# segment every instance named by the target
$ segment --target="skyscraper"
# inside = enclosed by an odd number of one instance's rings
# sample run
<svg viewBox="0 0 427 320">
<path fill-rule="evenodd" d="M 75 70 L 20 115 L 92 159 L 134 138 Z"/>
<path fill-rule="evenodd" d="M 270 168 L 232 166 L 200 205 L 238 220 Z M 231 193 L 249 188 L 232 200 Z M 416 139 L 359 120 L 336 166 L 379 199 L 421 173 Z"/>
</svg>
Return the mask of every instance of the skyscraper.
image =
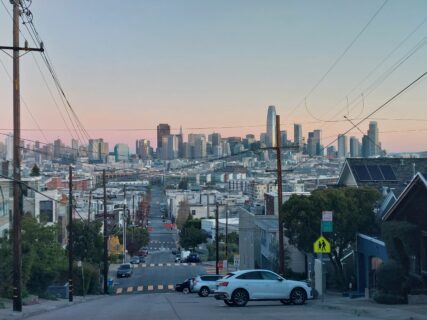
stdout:
<svg viewBox="0 0 427 320">
<path fill-rule="evenodd" d="M 167 124 L 159 124 L 157 127 L 157 148 L 161 148 L 162 146 L 162 138 L 165 136 L 169 136 L 170 134 L 170 126 Z"/>
<path fill-rule="evenodd" d="M 138 157 L 139 158 L 143 160 L 146 160 L 151 158 L 151 152 L 150 141 L 146 139 L 140 139 L 136 141 L 136 154 Z"/>
<path fill-rule="evenodd" d="M 339 134 L 338 137 L 338 158 L 345 158 L 347 155 L 347 138 L 345 135 L 341 134 Z"/>
<path fill-rule="evenodd" d="M 275 106 L 269 106 L 268 108 L 267 121 L 267 130 L 266 143 L 267 147 L 275 147 L 276 145 L 276 111 Z"/>
<path fill-rule="evenodd" d="M 350 156 L 353 157 L 360 157 L 361 151 L 361 146 L 359 141 L 356 137 L 352 136 L 350 138 Z"/>
<path fill-rule="evenodd" d="M 371 121 L 369 124 L 369 128 L 367 133 L 369 140 L 369 152 L 370 156 L 375 156 L 380 155 L 381 151 L 380 148 L 379 139 L 379 135 L 378 126 L 376 121 Z"/>
<path fill-rule="evenodd" d="M 302 125 L 300 124 L 294 124 L 294 144 L 299 145 L 297 146 L 302 146 L 303 142 L 302 133 Z"/>
<path fill-rule="evenodd" d="M 369 128 L 367 133 L 368 134 L 363 136 L 362 141 L 362 156 L 365 157 L 373 157 L 381 155 L 381 144 L 379 141 L 378 126 L 376 121 L 371 121 L 369 124 Z"/>
<path fill-rule="evenodd" d="M 115 161 L 125 161 L 129 160 L 129 148 L 127 144 L 123 144 L 119 143 L 121 144 L 116 144 L 114 148 Z"/>
</svg>

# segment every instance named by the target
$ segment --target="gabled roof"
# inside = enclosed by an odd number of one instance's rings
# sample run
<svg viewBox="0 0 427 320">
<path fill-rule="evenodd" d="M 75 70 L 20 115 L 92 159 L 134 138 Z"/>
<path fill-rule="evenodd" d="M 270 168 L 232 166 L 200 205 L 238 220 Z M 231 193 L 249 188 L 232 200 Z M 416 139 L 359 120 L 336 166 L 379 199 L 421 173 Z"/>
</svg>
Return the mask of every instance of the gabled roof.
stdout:
<svg viewBox="0 0 427 320">
<path fill-rule="evenodd" d="M 415 193 L 416 189 L 421 187 L 421 191 L 422 189 L 427 195 L 427 181 L 424 174 L 417 173 L 414 177 L 401 193 L 397 200 L 385 214 L 382 219 L 383 221 L 392 220 L 397 214 L 400 208 L 401 207 L 405 207 L 405 202 L 409 201 L 411 204 L 416 205 L 415 201 L 412 199 L 408 200 L 411 194 Z M 424 200 L 423 206 L 426 207 L 427 205 L 427 197 L 422 196 L 423 202 Z"/>
<path fill-rule="evenodd" d="M 396 195 L 399 195 L 412 179 L 415 172 L 427 172 L 427 158 L 347 158 L 342 168 L 339 179 L 338 185 L 353 186 L 359 186 L 357 187 L 368 186 L 373 187 L 379 190 L 385 187 L 394 189 Z"/>
</svg>

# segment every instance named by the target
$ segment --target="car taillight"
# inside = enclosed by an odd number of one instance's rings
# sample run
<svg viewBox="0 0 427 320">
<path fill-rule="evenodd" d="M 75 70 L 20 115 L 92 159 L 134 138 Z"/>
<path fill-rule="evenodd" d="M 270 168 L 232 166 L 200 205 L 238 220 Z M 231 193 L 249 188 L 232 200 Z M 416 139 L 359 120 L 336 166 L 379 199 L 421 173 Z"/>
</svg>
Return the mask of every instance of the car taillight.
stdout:
<svg viewBox="0 0 427 320">
<path fill-rule="evenodd" d="M 228 286 L 229 282 L 225 281 L 221 282 L 220 283 L 219 281 L 218 286 L 224 286 L 224 287 Z"/>
</svg>

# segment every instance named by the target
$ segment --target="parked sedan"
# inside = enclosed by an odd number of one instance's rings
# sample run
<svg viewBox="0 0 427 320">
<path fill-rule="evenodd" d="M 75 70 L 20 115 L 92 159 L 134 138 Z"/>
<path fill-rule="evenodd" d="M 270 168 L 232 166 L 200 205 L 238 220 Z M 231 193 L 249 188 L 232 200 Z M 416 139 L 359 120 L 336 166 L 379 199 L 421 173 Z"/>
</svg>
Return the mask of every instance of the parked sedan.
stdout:
<svg viewBox="0 0 427 320">
<path fill-rule="evenodd" d="M 141 263 L 141 260 L 139 256 L 134 256 L 130 259 L 130 263 L 133 264 L 137 264 Z"/>
<path fill-rule="evenodd" d="M 131 276 L 133 271 L 132 267 L 130 263 L 128 263 L 120 265 L 117 271 L 117 278 L 125 277 L 129 277 Z"/>
<path fill-rule="evenodd" d="M 242 270 L 231 273 L 223 279 L 217 281 L 217 289 L 214 295 L 215 299 L 224 301 L 226 305 L 245 306 L 250 300 L 276 300 L 280 301 L 284 304 L 292 303 L 297 305 L 304 304 L 307 299 L 313 299 L 313 290 L 306 282 L 298 281 L 288 280 L 269 270 Z"/>
<path fill-rule="evenodd" d="M 194 278 L 190 278 L 181 283 L 177 283 L 175 286 L 175 290 L 179 292 L 181 292 L 185 294 L 192 292 L 192 290 L 193 282 Z"/>
</svg>

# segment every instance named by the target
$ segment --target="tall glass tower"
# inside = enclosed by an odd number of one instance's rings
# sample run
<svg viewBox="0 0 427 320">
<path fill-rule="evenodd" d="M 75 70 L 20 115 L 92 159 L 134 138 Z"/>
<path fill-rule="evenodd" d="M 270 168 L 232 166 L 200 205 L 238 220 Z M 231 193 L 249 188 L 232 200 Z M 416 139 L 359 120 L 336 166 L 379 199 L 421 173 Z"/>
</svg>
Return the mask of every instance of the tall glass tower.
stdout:
<svg viewBox="0 0 427 320">
<path fill-rule="evenodd" d="M 267 147 L 275 147 L 276 145 L 276 111 L 275 106 L 269 106 L 268 108 L 267 121 L 267 130 L 266 141 Z"/>
</svg>

